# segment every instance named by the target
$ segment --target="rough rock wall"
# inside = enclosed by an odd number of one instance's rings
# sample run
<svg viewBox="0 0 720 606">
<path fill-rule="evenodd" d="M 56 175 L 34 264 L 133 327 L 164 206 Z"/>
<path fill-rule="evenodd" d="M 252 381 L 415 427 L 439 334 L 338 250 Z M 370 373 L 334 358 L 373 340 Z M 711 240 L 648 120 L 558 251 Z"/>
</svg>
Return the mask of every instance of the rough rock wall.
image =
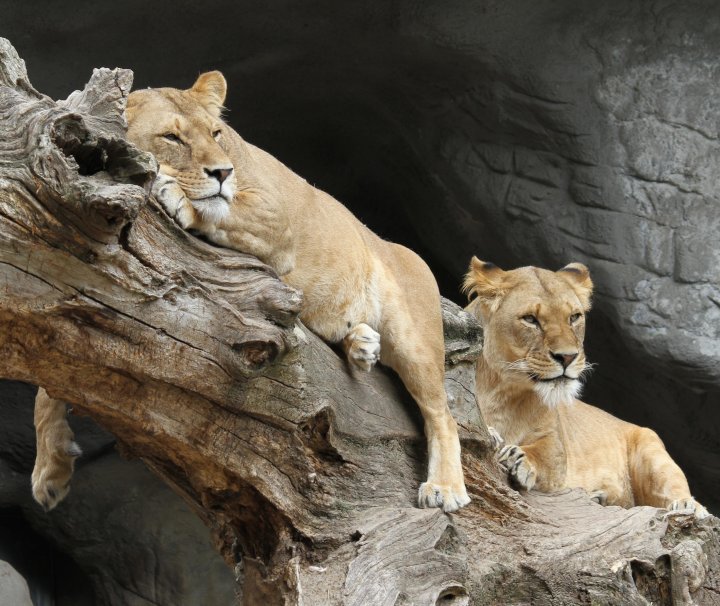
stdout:
<svg viewBox="0 0 720 606">
<path fill-rule="evenodd" d="M 579 3 L 573 0 L 362 2 L 349 3 L 219 2 L 188 4 L 134 0 L 123 4 L 79 2 L 71 13 L 49 0 L 23 4 L 0 0 L 1 34 L 9 38 L 25 58 L 34 84 L 42 91 L 62 98 L 86 81 L 94 66 L 133 68 L 137 86 L 164 85 L 188 86 L 202 69 L 221 68 L 230 81 L 229 120 L 249 140 L 267 149 L 309 180 L 340 198 L 380 234 L 412 246 L 430 262 L 447 296 L 460 300 L 456 287 L 472 253 L 506 266 L 532 263 L 556 268 L 574 259 L 589 264 L 598 288 L 588 336 L 589 355 L 598 364 L 585 398 L 625 418 L 656 428 L 687 473 L 696 495 L 720 511 L 720 322 L 720 246 L 717 241 L 720 212 L 715 184 L 720 174 L 718 135 L 720 64 L 720 6 L 713 0 L 678 3 L 656 0 Z"/>
</svg>

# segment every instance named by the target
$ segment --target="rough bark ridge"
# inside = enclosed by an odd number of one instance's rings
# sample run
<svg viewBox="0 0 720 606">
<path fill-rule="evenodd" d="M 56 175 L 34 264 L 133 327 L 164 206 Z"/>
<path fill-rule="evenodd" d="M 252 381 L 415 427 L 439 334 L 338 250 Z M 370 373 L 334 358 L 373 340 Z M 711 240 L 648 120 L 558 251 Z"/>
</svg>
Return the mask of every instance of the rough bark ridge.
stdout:
<svg viewBox="0 0 720 606">
<path fill-rule="evenodd" d="M 214 534 L 218 548 L 235 569 L 245 604 L 368 605 L 417 604 L 648 604 L 720 604 L 718 523 L 646 508 L 627 510 L 595 505 L 580 491 L 522 496 L 507 487 L 489 452 L 487 433 L 474 402 L 470 362 L 478 334 L 468 317 L 446 305 L 449 368 L 447 384 L 453 410 L 462 427 L 465 471 L 473 503 L 455 516 L 412 506 L 425 466 L 421 423 L 414 404 L 396 380 L 381 371 L 353 376 L 343 359 L 295 321 L 303 299 L 256 259 L 203 243 L 174 225 L 147 193 L 155 172 L 154 160 L 125 142 L 123 111 L 132 76 L 127 70 L 96 70 L 84 91 L 56 104 L 33 89 L 13 47 L 0 38 L 0 360 L 0 376 L 42 384 L 54 397 L 68 400 L 117 436 L 128 454 L 139 457 L 189 501 Z"/>
</svg>

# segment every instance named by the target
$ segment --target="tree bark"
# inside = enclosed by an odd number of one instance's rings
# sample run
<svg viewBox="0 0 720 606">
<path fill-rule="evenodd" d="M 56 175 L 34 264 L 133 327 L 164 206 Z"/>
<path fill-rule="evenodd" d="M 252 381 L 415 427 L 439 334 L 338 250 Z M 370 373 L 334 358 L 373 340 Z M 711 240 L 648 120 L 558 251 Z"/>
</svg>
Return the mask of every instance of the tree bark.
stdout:
<svg viewBox="0 0 720 606">
<path fill-rule="evenodd" d="M 155 160 L 125 141 L 124 106 L 133 75 L 127 70 L 96 69 L 84 90 L 57 104 L 32 88 L 21 59 L 7 40 L 0 43 L 0 376 L 36 383 L 115 434 L 127 455 L 140 458 L 190 503 L 214 534 L 217 548 L 236 572 L 242 603 L 311 605 L 558 604 L 720 604 L 720 531 L 716 517 L 702 520 L 645 507 L 630 510 L 594 505 L 583 491 L 519 494 L 510 488 L 494 460 L 488 434 L 475 403 L 472 359 L 479 352 L 480 332 L 470 316 L 445 301 L 449 402 L 461 428 L 466 480 L 473 503 L 456 514 L 415 508 L 416 491 L 425 474 L 425 444 L 419 412 L 397 379 L 381 368 L 365 375 L 352 371 L 339 352 L 329 347 L 296 321 L 303 297 L 255 258 L 209 245 L 178 228 L 148 193 L 156 172 Z"/>
</svg>

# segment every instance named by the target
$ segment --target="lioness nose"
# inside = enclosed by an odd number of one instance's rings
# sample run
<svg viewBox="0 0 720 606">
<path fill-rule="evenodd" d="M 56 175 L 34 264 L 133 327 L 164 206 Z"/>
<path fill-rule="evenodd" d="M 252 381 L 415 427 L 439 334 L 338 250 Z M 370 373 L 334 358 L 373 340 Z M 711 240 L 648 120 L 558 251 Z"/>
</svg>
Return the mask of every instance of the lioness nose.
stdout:
<svg viewBox="0 0 720 606">
<path fill-rule="evenodd" d="M 204 169 L 207 175 L 211 177 L 216 178 L 221 184 L 229 177 L 233 170 L 232 166 L 231 168 L 227 168 L 211 169 L 206 168 Z"/>
<path fill-rule="evenodd" d="M 550 354 L 552 358 L 562 365 L 563 369 L 566 369 L 577 357 L 579 353 L 561 353 L 551 352 Z"/>
</svg>

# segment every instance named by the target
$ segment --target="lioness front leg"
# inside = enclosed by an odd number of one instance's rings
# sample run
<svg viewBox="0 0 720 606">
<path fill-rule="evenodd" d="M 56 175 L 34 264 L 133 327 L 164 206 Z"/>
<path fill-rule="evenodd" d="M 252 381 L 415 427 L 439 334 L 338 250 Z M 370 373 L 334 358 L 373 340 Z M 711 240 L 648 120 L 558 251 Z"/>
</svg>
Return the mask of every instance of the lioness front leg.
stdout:
<svg viewBox="0 0 720 606">
<path fill-rule="evenodd" d="M 189 229 L 198 224 L 198 215 L 191 202 L 186 196 L 182 188 L 175 179 L 165 174 L 159 173 L 152 187 L 152 193 L 172 218 L 184 229 Z"/>
<path fill-rule="evenodd" d="M 365 323 L 359 323 L 351 329 L 343 339 L 343 346 L 349 361 L 359 368 L 365 371 L 370 371 L 380 358 L 380 334 Z"/>
<path fill-rule="evenodd" d="M 52 509 L 68 495 L 75 459 L 83 453 L 74 439 L 73 433 L 68 424 L 66 406 L 65 402 L 50 398 L 45 390 L 40 387 L 35 401 L 34 420 L 36 432 L 37 450 L 35 465 L 31 477 L 33 498 L 47 511 Z"/>
</svg>

